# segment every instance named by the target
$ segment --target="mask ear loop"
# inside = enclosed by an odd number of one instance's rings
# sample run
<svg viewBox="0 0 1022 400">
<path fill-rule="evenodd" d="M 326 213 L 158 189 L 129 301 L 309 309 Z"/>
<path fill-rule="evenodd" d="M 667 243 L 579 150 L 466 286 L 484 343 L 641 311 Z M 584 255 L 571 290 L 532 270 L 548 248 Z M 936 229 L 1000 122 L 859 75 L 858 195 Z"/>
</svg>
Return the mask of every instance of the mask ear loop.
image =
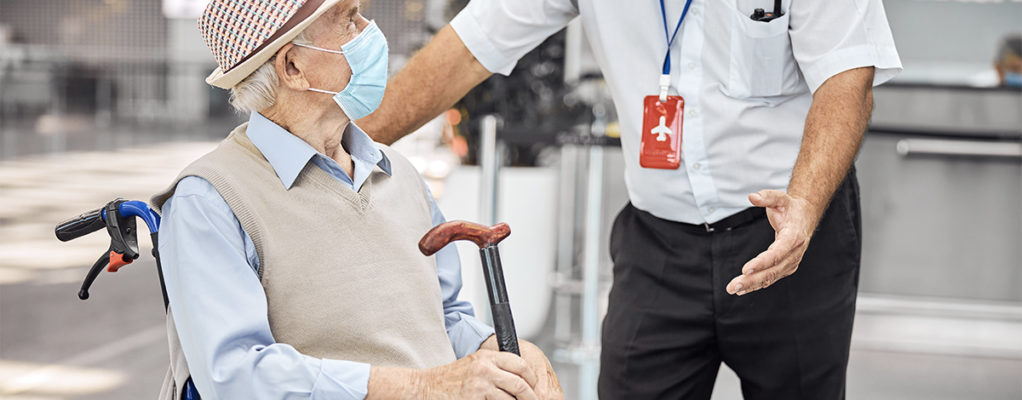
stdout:
<svg viewBox="0 0 1022 400">
<path fill-rule="evenodd" d="M 302 44 L 298 43 L 294 43 L 295 46 L 303 47 L 316 50 L 337 54 L 344 54 L 343 51 L 327 49 L 310 45 Z M 336 92 L 319 89 L 312 88 L 307 89 L 310 91 L 327 94 L 334 95 L 338 94 L 340 92 Z"/>
<path fill-rule="evenodd" d="M 344 54 L 344 52 L 340 50 L 335 50 L 318 47 L 310 45 L 302 44 L 298 43 L 294 43 L 295 46 L 303 47 L 307 48 L 326 52 L 336 54 Z"/>
<path fill-rule="evenodd" d="M 319 89 L 309 87 L 308 90 L 310 91 L 327 94 L 334 95 L 338 94 L 340 92 L 336 92 Z"/>
</svg>

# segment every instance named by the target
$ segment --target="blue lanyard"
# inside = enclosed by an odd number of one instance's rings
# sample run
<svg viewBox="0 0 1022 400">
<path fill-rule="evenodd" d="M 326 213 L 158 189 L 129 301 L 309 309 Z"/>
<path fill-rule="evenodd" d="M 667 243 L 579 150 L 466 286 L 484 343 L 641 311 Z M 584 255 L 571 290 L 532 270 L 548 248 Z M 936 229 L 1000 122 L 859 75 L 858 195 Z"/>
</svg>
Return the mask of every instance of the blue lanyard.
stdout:
<svg viewBox="0 0 1022 400">
<path fill-rule="evenodd" d="M 667 42 L 667 50 L 662 69 L 662 75 L 660 81 L 661 90 L 660 97 L 661 101 L 666 101 L 666 97 L 670 78 L 670 50 L 674 40 L 689 10 L 692 0 L 686 0 L 686 2 L 680 18 L 673 33 L 669 33 L 666 18 L 666 14 L 664 0 L 660 0 L 660 5 L 665 35 Z"/>
<path fill-rule="evenodd" d="M 662 19 L 664 27 L 665 36 L 667 40 L 667 53 L 663 65 L 662 73 L 665 75 L 670 75 L 670 48 L 689 10 L 692 0 L 687 0 L 680 18 L 672 35 L 668 33 L 668 26 L 666 20 L 666 14 L 664 0 L 660 0 L 660 4 L 662 15 Z"/>
</svg>

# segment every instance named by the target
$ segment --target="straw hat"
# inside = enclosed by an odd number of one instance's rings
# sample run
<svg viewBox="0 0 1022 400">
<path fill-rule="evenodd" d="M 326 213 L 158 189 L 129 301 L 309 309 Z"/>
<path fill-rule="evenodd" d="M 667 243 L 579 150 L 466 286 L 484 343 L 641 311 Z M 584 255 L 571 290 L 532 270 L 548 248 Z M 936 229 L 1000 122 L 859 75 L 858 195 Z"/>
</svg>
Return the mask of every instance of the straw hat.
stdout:
<svg viewBox="0 0 1022 400">
<path fill-rule="evenodd" d="M 342 0 L 211 0 L 197 23 L 203 37 L 218 63 L 218 68 L 205 79 L 208 84 L 229 90 L 243 80 L 267 61 L 283 46 L 291 41 L 322 14 Z"/>
</svg>

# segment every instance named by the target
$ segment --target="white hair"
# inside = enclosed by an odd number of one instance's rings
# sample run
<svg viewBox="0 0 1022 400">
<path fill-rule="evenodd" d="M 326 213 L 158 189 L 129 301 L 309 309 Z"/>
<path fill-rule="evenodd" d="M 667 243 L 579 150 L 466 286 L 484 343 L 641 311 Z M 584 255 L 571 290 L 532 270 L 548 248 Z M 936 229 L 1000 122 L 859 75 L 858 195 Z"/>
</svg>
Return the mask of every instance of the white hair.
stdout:
<svg viewBox="0 0 1022 400">
<path fill-rule="evenodd" d="M 275 101 L 278 82 L 274 63 L 276 54 L 256 70 L 232 88 L 229 102 L 234 109 L 241 113 L 248 113 L 261 111 L 273 105 Z M 306 37 L 307 32 L 303 31 L 291 42 L 297 44 L 312 44 Z"/>
</svg>

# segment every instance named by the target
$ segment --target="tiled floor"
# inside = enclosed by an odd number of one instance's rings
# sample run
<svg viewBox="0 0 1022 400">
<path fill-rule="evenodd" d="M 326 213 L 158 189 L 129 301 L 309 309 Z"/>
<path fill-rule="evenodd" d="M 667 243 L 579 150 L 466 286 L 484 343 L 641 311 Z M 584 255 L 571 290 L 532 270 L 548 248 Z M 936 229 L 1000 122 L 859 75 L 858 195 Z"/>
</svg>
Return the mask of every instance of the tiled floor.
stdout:
<svg viewBox="0 0 1022 400">
<path fill-rule="evenodd" d="M 176 142 L 112 151 L 28 155 L 0 162 L 0 399 L 62 399 L 66 398 L 137 399 L 154 398 L 167 364 L 166 338 L 159 289 L 147 237 L 139 235 L 142 259 L 114 274 L 104 272 L 94 284 L 93 297 L 84 303 L 75 296 L 88 268 L 107 247 L 110 240 L 100 232 L 64 244 L 55 239 L 53 229 L 58 222 L 103 205 L 117 197 L 144 200 L 171 181 L 182 167 L 214 146 L 213 142 Z"/>
</svg>

